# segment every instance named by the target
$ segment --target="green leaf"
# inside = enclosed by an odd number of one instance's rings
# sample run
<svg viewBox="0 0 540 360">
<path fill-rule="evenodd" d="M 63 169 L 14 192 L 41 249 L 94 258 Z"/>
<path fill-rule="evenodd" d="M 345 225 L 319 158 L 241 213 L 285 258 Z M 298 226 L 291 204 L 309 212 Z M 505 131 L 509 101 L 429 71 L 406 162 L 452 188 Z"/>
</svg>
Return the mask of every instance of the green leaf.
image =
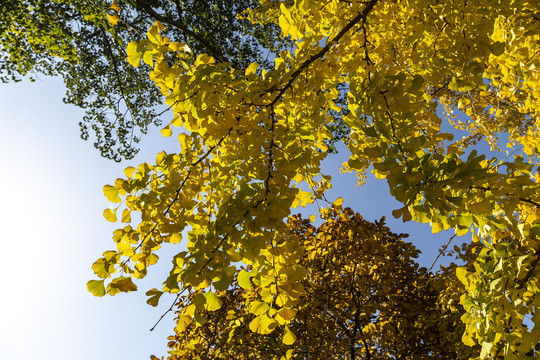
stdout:
<svg viewBox="0 0 540 360">
<path fill-rule="evenodd" d="M 368 126 L 370 127 L 362 127 L 360 130 L 366 135 L 369 137 L 375 137 L 375 138 L 379 137 L 379 135 L 373 126 Z"/>
<path fill-rule="evenodd" d="M 197 311 L 196 313 L 195 311 L 193 318 L 198 326 L 200 326 L 204 325 L 207 321 L 207 319 L 205 317 L 201 316 L 201 314 Z"/>
<path fill-rule="evenodd" d="M 238 281 L 238 285 L 245 290 L 250 290 L 252 289 L 251 278 L 252 274 L 244 270 L 241 270 L 238 274 L 237 279 Z"/>
<path fill-rule="evenodd" d="M 178 274 L 171 271 L 170 275 L 168 276 L 166 280 L 163 284 L 163 290 L 170 293 L 178 293 L 180 290 L 178 283 Z"/>
<path fill-rule="evenodd" d="M 506 45 L 504 42 L 500 42 L 496 41 L 489 45 L 489 48 L 492 54 L 496 56 L 499 56 L 503 54 L 505 50 Z"/>
<path fill-rule="evenodd" d="M 396 218 L 398 218 L 402 217 L 402 221 L 405 222 L 410 221 L 412 218 L 412 216 L 407 205 L 399 209 L 396 209 L 392 211 L 392 215 Z"/>
<path fill-rule="evenodd" d="M 416 95 L 421 88 L 424 83 L 424 79 L 422 76 L 418 75 L 414 75 L 413 81 L 411 82 L 411 86 L 409 87 L 408 92 Z"/>
<path fill-rule="evenodd" d="M 231 284 L 234 278 L 234 276 L 236 272 L 236 268 L 235 266 L 231 266 L 226 268 L 221 271 L 221 277 L 218 281 L 214 281 L 213 284 L 214 289 L 220 291 L 226 290 Z"/>
<path fill-rule="evenodd" d="M 472 214 L 491 214 L 492 210 L 491 203 L 488 199 L 482 199 L 482 200 L 472 204 L 468 204 L 468 208 Z"/>
</svg>

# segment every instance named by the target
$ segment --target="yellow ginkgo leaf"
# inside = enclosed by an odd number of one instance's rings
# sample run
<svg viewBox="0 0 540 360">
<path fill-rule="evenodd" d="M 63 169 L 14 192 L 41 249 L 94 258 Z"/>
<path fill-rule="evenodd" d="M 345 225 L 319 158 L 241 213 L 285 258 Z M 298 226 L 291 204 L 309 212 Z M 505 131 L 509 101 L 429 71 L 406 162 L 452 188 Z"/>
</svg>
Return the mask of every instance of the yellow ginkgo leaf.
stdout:
<svg viewBox="0 0 540 360">
<path fill-rule="evenodd" d="M 112 5 L 108 8 L 115 10 L 116 11 L 120 11 L 121 9 L 121 7 L 119 5 L 118 0 L 114 0 Z"/>
<path fill-rule="evenodd" d="M 104 210 L 103 215 L 106 219 L 107 220 L 111 222 L 116 222 L 117 220 L 116 213 L 116 209 L 110 209 L 110 208 Z"/>
<path fill-rule="evenodd" d="M 205 301 L 206 299 L 205 309 L 209 311 L 213 311 L 217 310 L 222 307 L 222 303 L 221 299 L 212 292 L 206 292 L 204 295 Z"/>
<path fill-rule="evenodd" d="M 105 14 L 107 15 L 107 18 L 111 26 L 116 26 L 119 20 L 119 17 L 114 15 L 109 14 Z"/>
<path fill-rule="evenodd" d="M 116 282 L 116 286 L 120 291 L 125 292 L 137 291 L 137 287 L 133 282 L 131 278 L 132 277 L 124 277 L 126 278 L 122 278 L 117 281 Z"/>
<path fill-rule="evenodd" d="M 110 201 L 114 203 L 120 203 L 121 201 L 120 197 L 119 196 L 120 190 L 117 188 L 113 186 L 109 185 L 105 185 L 103 189 L 103 192 L 106 198 Z"/>
<path fill-rule="evenodd" d="M 290 330 L 288 326 L 285 326 L 285 329 L 282 341 L 284 345 L 292 345 L 296 340 L 296 335 Z"/>
<path fill-rule="evenodd" d="M 170 125 L 168 125 L 162 129 L 161 132 L 162 136 L 166 137 L 170 137 L 172 135 L 172 131 Z"/>
<path fill-rule="evenodd" d="M 125 223 L 130 223 L 131 221 L 131 211 L 128 210 L 130 209 L 124 209 L 122 213 L 122 219 L 121 221 Z"/>
<path fill-rule="evenodd" d="M 87 282 L 87 287 L 88 291 L 92 293 L 95 296 L 101 297 L 105 295 L 105 293 L 104 280 L 91 280 Z"/>
</svg>

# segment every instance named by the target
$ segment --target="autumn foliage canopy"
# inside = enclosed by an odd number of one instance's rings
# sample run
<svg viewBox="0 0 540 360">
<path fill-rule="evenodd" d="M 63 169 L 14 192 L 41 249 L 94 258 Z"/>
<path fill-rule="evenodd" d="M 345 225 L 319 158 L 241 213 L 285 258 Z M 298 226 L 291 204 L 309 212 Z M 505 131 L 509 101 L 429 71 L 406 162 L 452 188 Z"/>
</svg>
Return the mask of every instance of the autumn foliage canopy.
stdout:
<svg viewBox="0 0 540 360">
<path fill-rule="evenodd" d="M 538 166 L 540 151 L 540 4 L 535 0 L 466 1 L 409 0 L 296 1 L 262 0 L 234 15 L 260 29 L 280 29 L 264 63 L 229 60 L 210 45 L 198 51 L 172 31 L 182 25 L 159 13 L 168 9 L 168 2 L 130 1 L 155 19 L 143 33 L 134 29 L 121 61 L 144 73 L 145 80 L 155 85 L 171 116 L 161 131 L 164 137 L 178 132 L 179 152 L 158 154 L 155 161 L 125 168 L 125 176 L 103 189 L 112 206 L 103 213 L 108 221 L 124 223 L 113 234 L 114 247 L 92 265 L 97 278 L 88 282 L 89 291 L 98 296 L 136 290 L 136 284 L 158 260 L 157 249 L 172 244 L 179 249 L 162 284 L 147 292 L 149 304 L 156 305 L 164 292 L 177 295 L 176 326 L 170 340 L 169 359 L 536 359 L 540 333 L 538 262 L 540 258 L 540 177 Z M 430 224 L 434 233 L 448 229 L 467 242 L 455 252 L 461 263 L 432 272 L 418 266 L 415 247 L 377 221 L 371 224 L 337 200 L 325 196 L 333 181 L 320 167 L 337 137 L 345 142 L 351 155 L 342 168 L 357 175 L 361 186 L 369 172 L 389 184 L 390 193 L 402 206 L 388 211 L 398 219 Z M 116 1 L 101 9 L 109 29 L 131 29 L 122 1 Z M 298 207 L 314 203 L 320 206 L 319 220 L 291 216 Z"/>
<path fill-rule="evenodd" d="M 116 229 L 113 238 L 117 249 L 107 252 L 92 265 L 100 280 L 89 281 L 88 288 L 95 296 L 135 290 L 133 279 L 144 277 L 149 266 L 159 260 L 155 252 L 166 243 L 184 243 L 187 249 L 178 253 L 163 286 L 149 291 L 149 302 L 155 304 L 163 292 L 179 294 L 178 324 L 171 345 L 171 358 L 319 358 L 325 354 L 331 358 L 488 358 L 521 359 L 534 358 L 540 337 L 536 311 L 540 297 L 536 265 L 539 261 L 540 201 L 537 166 L 540 143 L 537 133 L 540 120 L 540 16 L 535 1 L 322 1 L 262 1 L 259 6 L 239 14 L 258 24 L 276 23 L 293 46 L 276 54 L 270 68 L 253 63 L 241 70 L 206 53 L 194 58 L 188 46 L 164 36 L 165 26 L 157 21 L 142 39 L 127 44 L 127 60 L 136 68 L 143 62 L 152 68 L 148 76 L 159 87 L 174 116 L 161 132 L 168 137 L 179 126 L 180 153 L 158 153 L 155 163 L 126 168 L 126 177 L 104 188 L 107 198 L 118 205 L 104 212 L 107 220 L 129 222 L 132 211 L 140 213 L 141 221 Z M 328 126 L 339 119 L 350 129 L 346 142 L 351 154 L 343 169 L 357 174 L 361 185 L 368 170 L 390 185 L 390 194 L 404 206 L 391 212 L 395 217 L 430 224 L 434 232 L 452 228 L 456 235 L 472 237 L 464 265 L 435 275 L 414 264 L 415 249 L 379 224 L 368 224 L 349 210 L 342 210 L 340 199 L 320 214 L 327 220 L 318 228 L 290 215 L 294 208 L 313 202 L 323 203 L 332 178 L 320 172 L 332 134 Z M 478 153 L 474 145 L 485 140 L 494 152 L 507 150 L 506 157 Z"/>
</svg>

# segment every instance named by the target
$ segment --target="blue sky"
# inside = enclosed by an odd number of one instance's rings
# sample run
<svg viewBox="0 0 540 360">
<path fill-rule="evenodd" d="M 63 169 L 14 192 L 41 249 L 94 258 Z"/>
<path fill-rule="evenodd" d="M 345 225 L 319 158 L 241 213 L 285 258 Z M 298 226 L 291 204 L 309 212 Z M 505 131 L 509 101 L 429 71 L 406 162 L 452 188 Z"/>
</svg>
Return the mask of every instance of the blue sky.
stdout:
<svg viewBox="0 0 540 360">
<path fill-rule="evenodd" d="M 166 250 L 158 264 L 151 269 L 147 278 L 138 282 L 139 292 L 96 299 L 86 291 L 86 281 L 94 277 L 90 265 L 104 251 L 112 248 L 111 232 L 117 227 L 103 219 L 102 213 L 108 204 L 102 193 L 103 185 L 113 183 L 117 177 L 122 177 L 124 167 L 146 161 L 153 162 L 156 153 L 162 150 L 173 151 L 177 147 L 174 137 L 164 139 L 155 128 L 141 142 L 142 150 L 135 159 L 120 164 L 101 158 L 91 143 L 80 140 L 78 123 L 83 115 L 81 110 L 62 103 L 64 88 L 60 79 L 43 77 L 35 83 L 0 84 L 1 127 L 0 138 L 2 175 L 0 179 L 0 193 L 3 205 L 0 209 L 1 242 L 3 246 L 3 258 L 0 262 L 2 293 L 0 312 L 0 359 L 12 360 L 125 359 L 135 360 L 148 359 L 150 354 L 160 356 L 166 353 L 166 338 L 174 328 L 171 314 L 152 332 L 148 331 L 174 299 L 163 297 L 157 309 L 146 304 L 145 291 L 160 284 L 168 272 L 172 252 Z M 450 238 L 451 233 L 433 235 L 428 224 L 404 223 L 393 218 L 390 211 L 400 206 L 389 197 L 387 182 L 370 178 L 367 184 L 357 190 L 354 174 L 338 174 L 338 169 L 346 158 L 346 151 L 331 157 L 324 164 L 324 172 L 333 175 L 333 188 L 327 196 L 331 201 L 340 196 L 344 198 L 344 204 L 359 212 L 370 221 L 386 215 L 391 231 L 410 233 L 409 239 L 423 252 L 420 259 L 421 265 L 428 267 L 436 257 L 438 248 Z"/>
</svg>

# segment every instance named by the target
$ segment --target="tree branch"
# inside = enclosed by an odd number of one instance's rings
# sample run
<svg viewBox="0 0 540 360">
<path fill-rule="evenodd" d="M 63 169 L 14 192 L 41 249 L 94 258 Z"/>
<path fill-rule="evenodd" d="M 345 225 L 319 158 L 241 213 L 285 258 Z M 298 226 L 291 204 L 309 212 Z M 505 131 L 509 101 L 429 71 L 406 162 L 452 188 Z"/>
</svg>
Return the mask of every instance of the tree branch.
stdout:
<svg viewBox="0 0 540 360">
<path fill-rule="evenodd" d="M 189 165 L 190 167 L 187 173 L 178 188 L 176 192 L 174 197 L 168 205 L 166 209 L 163 213 L 163 217 L 167 216 L 173 204 L 177 202 L 182 189 L 187 181 L 189 180 L 194 167 L 210 156 L 211 152 L 220 146 L 225 139 L 231 134 L 233 128 L 230 128 L 228 133 L 219 140 L 215 145 L 210 147 L 205 154 Z M 133 251 L 134 253 L 141 247 L 161 223 L 158 220 L 144 237 Z M 126 264 L 130 260 L 132 256 L 129 256 L 126 260 L 122 262 L 122 266 Z"/>
<path fill-rule="evenodd" d="M 272 102 L 265 106 L 269 107 L 274 105 L 285 92 L 285 91 L 291 87 L 293 83 L 300 74 L 316 60 L 323 57 L 330 49 L 333 45 L 337 43 L 352 27 L 361 21 L 365 21 L 365 20 L 374 7 L 380 0 L 370 0 L 366 5 L 362 12 L 360 13 L 347 24 L 334 38 L 327 42 L 325 46 L 317 53 L 313 55 L 308 59 L 301 64 L 298 69 L 293 72 L 290 79 L 286 84 L 279 92 Z"/>
<path fill-rule="evenodd" d="M 151 331 L 153 331 L 160 322 L 173 308 L 176 303 L 180 297 L 185 291 L 188 288 L 184 288 L 181 292 L 178 293 L 175 299 L 168 310 L 164 313 L 161 316 L 158 320 L 150 330 Z"/>
<path fill-rule="evenodd" d="M 182 32 L 188 35 L 206 47 L 214 58 L 220 62 L 230 62 L 224 57 L 219 49 L 215 47 L 211 44 L 204 38 L 190 29 L 180 22 L 158 13 L 152 8 L 148 4 L 145 0 L 136 0 L 137 5 L 139 6 L 150 15 L 161 22 L 173 26 Z"/>
</svg>

